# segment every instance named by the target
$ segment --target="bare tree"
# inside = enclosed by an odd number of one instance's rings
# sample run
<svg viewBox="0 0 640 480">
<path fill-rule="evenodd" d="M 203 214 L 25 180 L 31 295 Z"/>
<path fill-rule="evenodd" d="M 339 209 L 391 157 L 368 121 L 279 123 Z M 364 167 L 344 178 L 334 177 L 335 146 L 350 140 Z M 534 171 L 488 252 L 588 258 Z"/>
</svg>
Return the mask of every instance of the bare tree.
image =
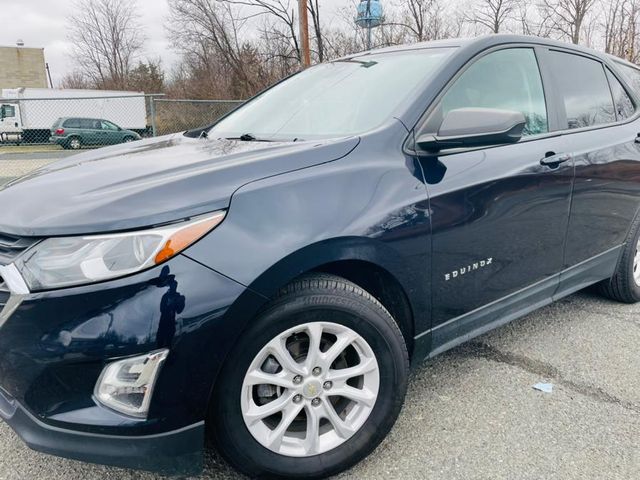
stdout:
<svg viewBox="0 0 640 480">
<path fill-rule="evenodd" d="M 638 0 L 612 0 L 610 4 L 603 11 L 604 22 L 602 26 L 604 39 L 604 48 L 606 52 L 634 62 L 638 62 L 638 50 L 637 46 L 639 41 L 638 23 L 640 20 L 640 5 Z"/>
<path fill-rule="evenodd" d="M 506 23 L 514 18 L 520 4 L 520 0 L 480 0 L 472 9 L 470 13 L 466 15 L 465 19 L 469 22 L 487 28 L 493 33 L 500 33 L 503 29 Z"/>
<path fill-rule="evenodd" d="M 250 18 L 258 16 L 268 17 L 272 21 L 268 21 L 268 30 L 281 40 L 289 42 L 292 50 L 297 57 L 300 63 L 302 63 L 302 55 L 296 28 L 298 22 L 296 14 L 297 10 L 297 2 L 289 0 L 220 0 L 229 4 L 245 6 L 253 8 L 245 18 Z"/>
<path fill-rule="evenodd" d="M 539 11 L 542 18 L 541 25 L 546 25 L 550 34 L 554 34 L 567 39 L 576 44 L 580 43 L 581 36 L 591 10 L 596 0 L 543 0 L 539 7 Z"/>
<path fill-rule="evenodd" d="M 144 39 L 138 20 L 135 0 L 78 0 L 75 5 L 75 13 L 71 20 L 69 39 L 74 45 L 73 54 L 80 72 L 98 88 L 125 88 L 128 75 L 143 46 Z"/>
<path fill-rule="evenodd" d="M 76 70 L 74 70 L 63 77 L 60 82 L 60 88 L 67 89 L 88 89 L 92 86 L 83 73 Z"/>
<path fill-rule="evenodd" d="M 321 64 L 323 62 L 325 57 L 324 48 L 324 37 L 321 26 L 320 11 L 319 0 L 308 0 L 308 8 L 312 22 L 315 36 L 316 48 L 317 52 L 318 60 Z"/>
<path fill-rule="evenodd" d="M 419 42 L 440 39 L 455 36 L 459 33 L 460 25 L 459 19 L 451 12 L 447 12 L 444 5 L 441 0 L 403 0 L 400 5 L 399 14 L 402 19 L 399 24 L 405 27 L 410 35 L 409 41 L 414 41 Z M 392 22 L 385 22 L 389 24 Z"/>
<path fill-rule="evenodd" d="M 230 3 L 213 0 L 176 0 L 170 4 L 171 10 L 170 23 L 168 29 L 172 37 L 174 47 L 183 54 L 183 68 L 192 73 L 206 76 L 205 82 L 210 86 L 206 89 L 210 92 L 228 87 L 229 94 L 241 98 L 254 92 L 258 87 L 254 71 L 259 65 L 252 46 L 241 38 L 241 32 L 246 20 L 235 11 Z M 225 81 L 225 86 L 214 85 L 218 81 Z"/>
</svg>

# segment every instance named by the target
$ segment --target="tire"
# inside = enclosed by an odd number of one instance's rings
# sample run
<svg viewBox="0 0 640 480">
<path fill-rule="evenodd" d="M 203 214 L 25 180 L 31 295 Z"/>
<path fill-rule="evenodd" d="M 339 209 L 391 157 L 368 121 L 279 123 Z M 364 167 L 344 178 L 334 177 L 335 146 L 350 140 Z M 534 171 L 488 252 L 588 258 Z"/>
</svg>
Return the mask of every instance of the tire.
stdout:
<svg viewBox="0 0 640 480">
<path fill-rule="evenodd" d="M 136 140 L 134 137 L 130 136 L 127 136 L 123 138 L 123 143 L 127 143 L 132 142 Z"/>
<path fill-rule="evenodd" d="M 635 303 L 640 301 L 640 214 L 633 221 L 618 264 L 615 272 L 613 276 L 599 285 L 599 289 L 602 294 L 607 297 L 614 300 L 625 303 Z"/>
<path fill-rule="evenodd" d="M 356 285 L 339 277 L 326 274 L 310 274 L 302 277 L 284 288 L 243 334 L 226 361 L 216 385 L 209 414 L 209 431 L 221 454 L 237 469 L 254 478 L 322 478 L 348 469 L 374 450 L 392 428 L 402 407 L 406 393 L 409 364 L 407 349 L 399 328 L 387 310 L 374 298 Z M 283 336 L 287 338 L 288 352 L 297 352 L 299 360 L 288 364 L 305 370 L 296 383 L 295 371 L 283 368 L 266 347 Z M 274 397 L 266 405 L 281 401 L 281 405 L 286 405 L 284 412 L 258 420 L 242 412 L 258 412 L 245 406 L 255 407 L 262 394 Z M 249 386 L 249 371 L 256 372 L 256 365 L 261 376 L 267 366 L 272 375 L 284 375 L 286 386 Z M 339 379 L 340 369 L 353 366 L 366 373 L 347 381 Z M 306 361 L 312 338 L 322 338 L 320 352 L 314 361 Z M 269 447 L 270 438 L 278 438 L 277 432 L 284 418 L 296 418 L 284 432 L 282 443 L 276 441 Z M 361 400 L 355 401 L 338 394 L 343 391 L 351 397 L 356 389 Z M 312 425 L 319 425 L 320 436 L 309 434 L 307 429 Z M 335 420 L 338 412 L 348 418 L 347 422 Z M 320 418 L 319 423 L 309 422 L 311 418 Z M 337 352 L 341 352 L 335 361 L 330 360 Z M 344 338 L 355 338 L 350 345 Z M 323 365 L 321 371 L 311 365 Z"/>
<path fill-rule="evenodd" d="M 82 141 L 80 137 L 74 136 L 69 138 L 65 145 L 66 150 L 67 149 L 78 150 L 82 148 Z"/>
</svg>

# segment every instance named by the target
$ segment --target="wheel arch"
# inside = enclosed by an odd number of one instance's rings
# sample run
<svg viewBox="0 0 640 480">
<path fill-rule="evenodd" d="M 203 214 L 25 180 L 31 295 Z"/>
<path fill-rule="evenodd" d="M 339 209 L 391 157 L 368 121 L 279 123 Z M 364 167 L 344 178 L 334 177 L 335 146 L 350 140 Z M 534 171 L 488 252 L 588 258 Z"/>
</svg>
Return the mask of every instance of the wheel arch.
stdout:
<svg viewBox="0 0 640 480">
<path fill-rule="evenodd" d="M 364 237 L 345 237 L 317 242 L 307 246 L 280 259 L 248 285 L 244 293 L 239 296 L 229 308 L 227 318 L 229 333 L 233 332 L 233 337 L 229 339 L 228 346 L 222 354 L 219 364 L 221 370 L 244 332 L 251 327 L 252 322 L 279 292 L 285 286 L 299 277 L 313 272 L 334 274 L 354 283 L 378 299 L 395 319 L 405 339 L 410 358 L 413 356 L 413 341 L 416 330 L 416 316 L 426 295 L 422 289 L 408 288 L 415 280 L 410 274 L 416 268 L 408 264 L 407 260 L 395 250 L 382 242 Z M 208 403 L 210 406 L 214 395 L 220 370 L 214 372 Z"/>
<path fill-rule="evenodd" d="M 389 312 L 395 319 L 405 338 L 410 355 L 412 354 L 413 340 L 416 328 L 414 314 L 416 310 L 411 294 L 417 290 L 410 288 L 410 272 L 416 268 L 408 264 L 407 260 L 394 249 L 382 242 L 364 237 L 344 237 L 314 243 L 288 255 L 273 265 L 252 282 L 248 287 L 266 298 L 265 304 L 277 295 L 280 289 L 302 275 L 315 272 L 333 274 L 350 281 L 372 294 Z M 250 319 L 243 328 L 250 327 Z"/>
</svg>

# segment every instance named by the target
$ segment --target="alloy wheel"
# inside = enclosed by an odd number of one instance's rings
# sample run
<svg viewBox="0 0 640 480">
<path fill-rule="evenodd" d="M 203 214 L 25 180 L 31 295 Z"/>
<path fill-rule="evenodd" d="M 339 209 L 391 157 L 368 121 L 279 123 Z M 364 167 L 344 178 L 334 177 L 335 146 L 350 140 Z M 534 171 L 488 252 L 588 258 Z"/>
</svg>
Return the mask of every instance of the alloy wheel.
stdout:
<svg viewBox="0 0 640 480">
<path fill-rule="evenodd" d="M 294 327 L 273 338 L 254 358 L 244 378 L 241 397 L 241 408 L 244 421 L 251 435 L 262 445 L 272 451 L 286 456 L 303 457 L 320 454 L 338 447 L 350 438 L 362 427 L 374 408 L 378 394 L 380 379 L 378 363 L 372 349 L 362 336 L 346 326 L 327 322 L 313 322 Z"/>
</svg>

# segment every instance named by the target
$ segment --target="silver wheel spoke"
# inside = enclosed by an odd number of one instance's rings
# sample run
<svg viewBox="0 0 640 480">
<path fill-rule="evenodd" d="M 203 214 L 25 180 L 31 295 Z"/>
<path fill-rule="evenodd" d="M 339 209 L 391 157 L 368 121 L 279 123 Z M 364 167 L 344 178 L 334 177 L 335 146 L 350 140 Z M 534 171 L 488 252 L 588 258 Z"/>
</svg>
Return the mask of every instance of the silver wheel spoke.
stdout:
<svg viewBox="0 0 640 480">
<path fill-rule="evenodd" d="M 335 383 L 338 382 L 345 381 L 351 378 L 357 377 L 376 370 L 377 368 L 377 363 L 374 358 L 366 358 L 362 359 L 361 363 L 353 367 L 336 370 L 331 370 L 327 373 L 326 380 L 329 380 Z"/>
<path fill-rule="evenodd" d="M 303 405 L 299 404 L 291 404 L 284 410 L 282 419 L 278 425 L 269 435 L 267 442 L 268 447 L 278 449 L 282 442 L 285 433 L 293 421 L 303 408 Z"/>
<path fill-rule="evenodd" d="M 307 420 L 307 424 L 306 435 L 304 445 L 305 451 L 307 455 L 312 455 L 318 452 L 319 448 L 320 432 L 319 422 L 320 424 L 320 418 L 317 413 L 317 408 L 312 406 L 306 406 L 305 409 Z"/>
<path fill-rule="evenodd" d="M 309 372 L 316 366 L 320 353 L 320 349 L 321 341 L 323 330 L 322 325 L 318 323 L 312 323 L 307 326 L 307 330 L 309 337 L 309 348 L 305 362 L 307 368 L 307 372 Z"/>
<path fill-rule="evenodd" d="M 323 416 L 330 422 L 334 429 L 337 435 L 343 439 L 346 439 L 353 435 L 354 431 L 347 423 L 342 420 L 336 412 L 333 406 L 330 402 L 324 402 L 322 410 Z"/>
<path fill-rule="evenodd" d="M 253 370 L 246 375 L 245 382 L 246 385 L 274 385 L 289 389 L 293 387 L 293 383 L 285 371 L 283 371 L 277 374 L 273 374 L 267 373 L 261 370 Z"/>
<path fill-rule="evenodd" d="M 304 374 L 304 368 L 299 364 L 295 362 L 285 344 L 285 340 L 280 338 L 270 344 L 270 352 L 276 359 L 283 369 L 296 374 Z"/>
<path fill-rule="evenodd" d="M 351 330 L 342 333 L 338 336 L 334 344 L 330 348 L 329 350 L 322 355 L 327 369 L 330 366 L 341 353 L 350 345 L 355 341 L 358 336 L 356 333 Z"/>
<path fill-rule="evenodd" d="M 282 396 L 262 406 L 258 406 L 254 404 L 250 410 L 244 413 L 245 420 L 250 424 L 253 424 L 286 409 L 286 408 L 291 402 L 292 395 L 282 395 Z"/>
<path fill-rule="evenodd" d="M 331 392 L 331 396 L 338 396 L 346 398 L 353 401 L 364 405 L 370 408 L 375 404 L 376 399 L 376 395 L 366 389 L 359 389 L 346 385 L 339 388 L 333 389 Z"/>
</svg>

